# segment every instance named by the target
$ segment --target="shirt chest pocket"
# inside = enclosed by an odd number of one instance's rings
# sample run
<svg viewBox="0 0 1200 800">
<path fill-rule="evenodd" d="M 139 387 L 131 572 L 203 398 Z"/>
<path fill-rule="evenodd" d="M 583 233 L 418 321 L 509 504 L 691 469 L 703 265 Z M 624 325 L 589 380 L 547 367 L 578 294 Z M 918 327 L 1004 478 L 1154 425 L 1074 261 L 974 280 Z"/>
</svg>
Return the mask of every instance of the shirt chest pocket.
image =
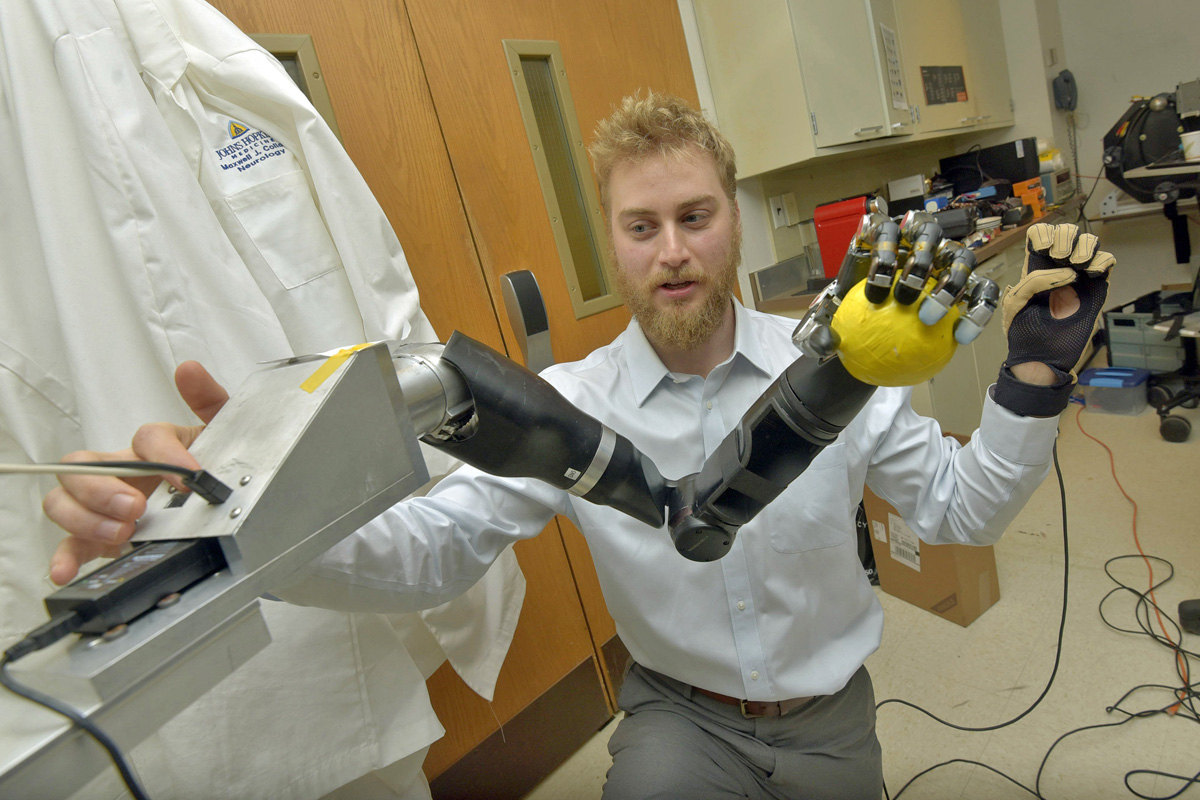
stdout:
<svg viewBox="0 0 1200 800">
<path fill-rule="evenodd" d="M 823 450 L 816 460 L 772 503 L 759 516 L 768 530 L 772 549 L 780 553 L 797 553 L 840 545 L 851 539 L 852 524 L 847 476 L 845 445 L 839 442 Z"/>
<path fill-rule="evenodd" d="M 307 179 L 302 171 L 293 171 L 276 176 L 231 195 L 226 201 L 245 235 L 231 234 L 231 241 L 252 269 L 261 259 L 285 290 L 293 290 L 328 273 L 343 269 L 339 253 L 313 200 Z"/>
</svg>

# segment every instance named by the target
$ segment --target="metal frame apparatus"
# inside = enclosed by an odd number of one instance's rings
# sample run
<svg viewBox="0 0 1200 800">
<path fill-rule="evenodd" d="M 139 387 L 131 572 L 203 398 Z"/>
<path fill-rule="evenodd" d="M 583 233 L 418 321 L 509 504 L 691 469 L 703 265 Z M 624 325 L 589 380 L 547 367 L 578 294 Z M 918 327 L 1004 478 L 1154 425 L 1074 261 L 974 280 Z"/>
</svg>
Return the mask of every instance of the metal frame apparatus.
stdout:
<svg viewBox="0 0 1200 800">
<path fill-rule="evenodd" d="M 71 637 L 14 663 L 11 673 L 24 684 L 70 704 L 101 726 L 123 749 L 131 748 L 249 659 L 271 641 L 257 600 L 347 535 L 428 481 L 410 414 L 422 418 L 425 425 L 441 425 L 447 400 L 431 363 L 418 356 L 395 359 L 385 343 L 332 356 L 287 360 L 252 375 L 193 445 L 192 452 L 215 473 L 234 483 L 227 502 L 211 506 L 196 496 L 170 494 L 165 483 L 151 496 L 136 539 L 144 541 L 218 537 L 228 566 L 183 592 L 178 602 L 131 621 L 121 635 Z M 0 752 L 0 797 L 68 796 L 112 764 L 107 753 L 83 732 L 65 723 L 22 752 Z"/>
</svg>

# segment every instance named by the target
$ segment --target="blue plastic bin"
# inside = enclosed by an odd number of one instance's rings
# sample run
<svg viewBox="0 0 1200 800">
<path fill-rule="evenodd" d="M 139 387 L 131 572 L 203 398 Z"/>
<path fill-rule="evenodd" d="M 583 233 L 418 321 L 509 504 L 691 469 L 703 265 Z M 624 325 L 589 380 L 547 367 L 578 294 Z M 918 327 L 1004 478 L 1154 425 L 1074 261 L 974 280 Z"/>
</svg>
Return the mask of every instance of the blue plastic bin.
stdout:
<svg viewBox="0 0 1200 800">
<path fill-rule="evenodd" d="M 1149 369 L 1124 367 L 1087 368 L 1079 377 L 1078 385 L 1087 409 L 1107 413 L 1130 415 L 1140 414 L 1147 406 L 1147 384 L 1151 373 Z"/>
</svg>

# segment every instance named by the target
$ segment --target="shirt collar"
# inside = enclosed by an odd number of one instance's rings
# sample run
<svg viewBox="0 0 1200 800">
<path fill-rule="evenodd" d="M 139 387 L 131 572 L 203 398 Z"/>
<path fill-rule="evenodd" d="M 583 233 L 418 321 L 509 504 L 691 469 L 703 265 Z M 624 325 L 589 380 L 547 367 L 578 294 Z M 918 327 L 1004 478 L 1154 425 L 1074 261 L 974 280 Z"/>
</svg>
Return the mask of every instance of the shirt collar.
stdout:
<svg viewBox="0 0 1200 800">
<path fill-rule="evenodd" d="M 653 391 L 670 373 L 649 342 L 636 319 L 632 319 L 624 335 L 625 356 L 636 403 L 640 408 Z M 765 375 L 770 375 L 770 362 L 762 345 L 753 335 L 747 311 L 735 296 L 733 300 L 735 316 L 735 332 L 734 351 L 726 363 L 732 362 L 740 357 L 753 367 Z"/>
</svg>

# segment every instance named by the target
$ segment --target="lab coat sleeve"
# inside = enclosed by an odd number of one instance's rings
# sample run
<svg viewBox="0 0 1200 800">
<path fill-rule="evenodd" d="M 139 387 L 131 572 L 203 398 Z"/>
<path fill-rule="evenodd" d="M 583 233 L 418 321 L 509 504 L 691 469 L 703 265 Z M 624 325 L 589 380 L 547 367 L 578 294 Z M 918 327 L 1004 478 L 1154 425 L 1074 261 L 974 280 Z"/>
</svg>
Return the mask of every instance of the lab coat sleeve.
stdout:
<svg viewBox="0 0 1200 800">
<path fill-rule="evenodd" d="M 465 465 L 439 483 L 428 495 L 399 502 L 332 548 L 318 560 L 272 593 L 286 602 L 352 611 L 370 611 L 387 614 L 428 609 L 446 602 L 471 588 L 510 544 L 536 536 L 557 513 L 568 513 L 566 493 L 538 480 L 497 478 Z"/>
<path fill-rule="evenodd" d="M 1048 473 L 1058 419 L 1022 417 L 986 398 L 981 423 L 965 446 L 952 438 L 943 436 L 937 421 L 915 414 L 908 400 L 911 390 L 880 390 L 881 401 L 868 426 L 876 443 L 869 462 L 866 484 L 878 495 L 895 507 L 923 542 L 987 545 L 997 541 Z"/>
</svg>

